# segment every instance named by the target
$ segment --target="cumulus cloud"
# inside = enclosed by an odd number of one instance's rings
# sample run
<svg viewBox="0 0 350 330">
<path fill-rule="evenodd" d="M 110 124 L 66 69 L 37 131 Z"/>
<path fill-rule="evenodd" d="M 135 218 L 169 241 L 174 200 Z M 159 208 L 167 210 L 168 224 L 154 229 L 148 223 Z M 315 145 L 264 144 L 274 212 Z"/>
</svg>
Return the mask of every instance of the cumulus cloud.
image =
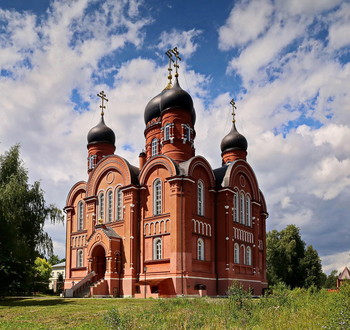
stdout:
<svg viewBox="0 0 350 330">
<path fill-rule="evenodd" d="M 198 36 L 200 36 L 202 32 L 201 30 L 193 29 L 186 31 L 180 31 L 176 29 L 173 29 L 169 32 L 163 31 L 160 36 L 160 41 L 157 46 L 157 47 L 163 51 L 165 49 L 173 48 L 177 46 L 182 55 L 188 58 L 197 50 L 198 44 L 195 40 Z"/>
<path fill-rule="evenodd" d="M 245 44 L 261 35 L 267 28 L 273 8 L 271 0 L 264 0 L 262 1 L 245 1 L 239 2 L 235 5 L 225 23 L 219 30 L 219 49 L 225 50 Z"/>
<path fill-rule="evenodd" d="M 142 44 L 144 35 L 142 29 L 151 21 L 138 16 L 138 3 L 134 1 L 106 1 L 94 4 L 86 0 L 67 1 L 54 1 L 45 16 L 38 17 L 31 13 L 0 9 L 0 21 L 4 24 L 0 39 L 1 52 L 0 61 L 1 73 L 0 88 L 7 97 L 3 99 L 1 118 L 4 124 L 0 129 L 0 149 L 1 153 L 15 143 L 21 143 L 22 156 L 32 178 L 40 179 L 48 201 L 55 201 L 62 209 L 70 184 L 83 178 L 82 174 L 86 172 L 86 151 L 85 147 L 87 130 L 98 123 L 98 101 L 95 93 L 103 89 L 107 90 L 105 84 L 95 84 L 103 72 L 103 60 L 112 53 L 130 44 L 137 47 Z M 72 96 L 74 90 L 86 104 L 86 111 L 72 111 L 77 105 Z M 48 231 L 56 238 L 55 247 L 64 244 L 64 237 L 53 231 L 52 226 L 48 226 Z"/>
<path fill-rule="evenodd" d="M 268 229 L 281 229 L 292 222 L 298 225 L 308 244 L 312 244 L 327 261 L 326 270 L 340 265 L 339 253 L 344 247 L 336 243 L 338 236 L 349 235 L 350 226 L 343 226 L 348 219 L 346 201 L 350 196 L 350 151 L 348 142 L 350 130 L 350 103 L 349 62 L 341 56 L 348 54 L 349 39 L 347 35 L 350 9 L 349 2 L 333 1 L 287 1 L 263 2 L 262 12 L 258 15 L 254 9 L 260 1 L 242 1 L 234 6 L 226 22 L 219 30 L 218 47 L 232 56 L 227 65 L 227 74 L 238 74 L 242 79 L 244 90 L 238 96 L 237 129 L 246 136 L 249 142 L 248 159 L 256 172 L 262 189 L 265 194 L 269 210 Z M 253 28 L 248 27 L 244 34 L 237 35 L 245 24 L 239 22 L 244 8 L 247 21 L 257 22 Z M 331 264 L 331 256 L 335 257 L 335 263 Z"/>
</svg>

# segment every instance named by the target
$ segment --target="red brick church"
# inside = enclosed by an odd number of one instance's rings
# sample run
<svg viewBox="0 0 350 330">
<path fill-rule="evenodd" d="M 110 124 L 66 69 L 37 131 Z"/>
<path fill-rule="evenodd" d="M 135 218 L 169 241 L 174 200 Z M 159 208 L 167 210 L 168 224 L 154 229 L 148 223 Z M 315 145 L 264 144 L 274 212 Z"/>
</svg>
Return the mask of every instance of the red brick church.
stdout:
<svg viewBox="0 0 350 330">
<path fill-rule="evenodd" d="M 231 101 L 233 108 L 233 122 L 231 130 L 221 141 L 222 166 L 214 170 L 203 156 L 195 154 L 195 127 L 196 115 L 191 96 L 180 87 L 178 73 L 178 53 L 176 48 L 166 53 L 169 57 L 169 82 L 164 90 L 148 102 L 144 114 L 145 151 L 139 153 L 139 166 L 134 166 L 115 152 L 115 133 L 105 124 L 103 111 L 107 100 L 103 91 L 99 95 L 102 101 L 101 121 L 90 130 L 87 136 L 88 159 L 87 163 L 88 181 L 79 181 L 73 186 L 68 195 L 65 210 L 67 217 L 66 262 L 65 293 L 67 297 L 78 296 L 84 294 L 92 296 L 148 297 L 194 296 L 199 295 L 220 296 L 225 294 L 232 281 L 237 280 L 260 295 L 266 286 L 266 219 L 268 215 L 264 198 L 253 170 L 247 161 L 247 139 L 237 131 L 234 118 L 235 103 Z M 175 66 L 175 78 L 171 74 L 171 68 Z"/>
</svg>

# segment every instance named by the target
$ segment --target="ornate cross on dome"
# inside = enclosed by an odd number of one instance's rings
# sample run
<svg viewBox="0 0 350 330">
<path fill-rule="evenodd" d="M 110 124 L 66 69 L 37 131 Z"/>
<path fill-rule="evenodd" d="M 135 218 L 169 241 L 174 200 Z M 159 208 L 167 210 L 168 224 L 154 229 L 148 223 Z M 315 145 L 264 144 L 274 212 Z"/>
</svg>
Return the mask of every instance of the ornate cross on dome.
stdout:
<svg viewBox="0 0 350 330">
<path fill-rule="evenodd" d="M 168 75 L 168 77 L 169 81 L 168 84 L 166 88 L 169 89 L 172 87 L 172 76 L 171 72 L 172 70 L 172 62 L 174 62 L 172 51 L 170 48 L 165 54 L 168 56 L 169 60 L 168 73 L 169 71 Z"/>
<path fill-rule="evenodd" d="M 104 92 L 105 91 L 102 91 L 98 94 L 96 95 L 101 98 L 101 105 L 99 106 L 101 109 L 101 116 L 104 116 L 104 109 L 107 107 L 104 105 L 104 101 L 108 102 L 108 98 L 107 100 L 106 95 Z"/>
<path fill-rule="evenodd" d="M 234 112 L 237 107 L 236 107 L 234 99 L 233 98 L 230 102 L 230 105 L 231 103 L 233 109 L 232 110 L 232 119 L 233 117 L 232 122 L 233 123 L 235 123 L 235 112 Z"/>
<path fill-rule="evenodd" d="M 174 65 L 176 73 L 175 74 L 176 79 L 178 76 L 178 67 L 179 69 L 178 61 L 181 61 L 182 60 L 179 55 L 179 53 L 177 49 L 177 47 L 176 47 L 170 51 L 175 55 L 175 63 Z"/>
</svg>

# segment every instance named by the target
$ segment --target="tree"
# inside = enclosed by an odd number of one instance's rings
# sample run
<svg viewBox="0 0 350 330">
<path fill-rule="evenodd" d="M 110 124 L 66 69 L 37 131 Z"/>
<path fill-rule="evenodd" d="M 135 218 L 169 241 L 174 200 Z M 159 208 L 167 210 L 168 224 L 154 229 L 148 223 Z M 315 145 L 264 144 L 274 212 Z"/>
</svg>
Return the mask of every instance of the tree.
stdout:
<svg viewBox="0 0 350 330">
<path fill-rule="evenodd" d="M 333 270 L 328 276 L 326 274 L 326 278 L 324 284 L 324 288 L 331 289 L 335 289 L 337 286 L 338 271 L 337 270 Z"/>
<path fill-rule="evenodd" d="M 43 228 L 46 219 L 50 218 L 52 222 L 63 221 L 62 213 L 53 205 L 47 206 L 44 199 L 44 195 L 39 182 L 35 182 L 32 185 L 28 183 L 28 174 L 20 158 L 19 145 L 15 145 L 7 152 L 3 155 L 0 155 L 0 224 L 1 228 L 0 233 L 0 296 L 11 293 L 25 292 L 29 290 L 33 281 L 33 270 L 34 262 L 37 256 L 47 254 L 52 254 L 52 242 L 50 238 Z"/>
<path fill-rule="evenodd" d="M 304 270 L 306 276 L 305 277 L 304 287 L 308 288 L 309 287 L 314 286 L 318 288 L 321 288 L 323 279 L 323 275 L 321 261 L 316 250 L 311 246 L 313 245 L 309 245 L 306 249 L 304 258 L 302 261 L 302 266 Z"/>
<path fill-rule="evenodd" d="M 272 285 L 282 282 L 291 287 L 308 287 L 312 285 L 320 288 L 322 281 L 322 271 L 321 262 L 316 250 L 314 250 L 312 246 L 308 246 L 305 250 L 305 243 L 301 238 L 299 228 L 294 225 L 288 225 L 286 228 L 279 232 L 275 230 L 267 233 L 267 275 L 269 283 Z"/>
<path fill-rule="evenodd" d="M 44 258 L 37 257 L 35 260 L 34 265 L 33 272 L 34 270 L 34 280 L 33 284 L 32 291 L 37 292 L 44 292 L 48 290 L 49 280 L 51 275 L 52 269 L 52 267 L 46 259 Z"/>
<path fill-rule="evenodd" d="M 52 254 L 52 256 L 51 254 L 48 260 L 47 260 L 50 265 L 55 265 L 65 261 L 65 258 L 61 259 L 60 259 L 58 255 L 56 255 Z"/>
</svg>

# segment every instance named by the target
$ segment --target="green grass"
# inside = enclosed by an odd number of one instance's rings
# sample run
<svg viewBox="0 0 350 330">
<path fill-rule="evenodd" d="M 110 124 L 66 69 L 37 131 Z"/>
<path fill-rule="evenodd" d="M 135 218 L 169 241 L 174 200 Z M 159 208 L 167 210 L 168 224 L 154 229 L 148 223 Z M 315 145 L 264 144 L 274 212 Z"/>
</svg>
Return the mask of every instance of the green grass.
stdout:
<svg viewBox="0 0 350 330">
<path fill-rule="evenodd" d="M 324 291 L 315 292 L 298 289 L 291 291 L 282 288 L 275 290 L 273 295 L 267 298 L 255 299 L 244 298 L 240 299 L 238 291 L 228 299 L 202 298 L 146 299 L 88 299 L 38 298 L 10 298 L 0 301 L 0 329 L 104 329 L 108 328 L 123 329 L 321 329 L 350 329 L 350 286 L 338 293 L 331 293 Z"/>
</svg>

